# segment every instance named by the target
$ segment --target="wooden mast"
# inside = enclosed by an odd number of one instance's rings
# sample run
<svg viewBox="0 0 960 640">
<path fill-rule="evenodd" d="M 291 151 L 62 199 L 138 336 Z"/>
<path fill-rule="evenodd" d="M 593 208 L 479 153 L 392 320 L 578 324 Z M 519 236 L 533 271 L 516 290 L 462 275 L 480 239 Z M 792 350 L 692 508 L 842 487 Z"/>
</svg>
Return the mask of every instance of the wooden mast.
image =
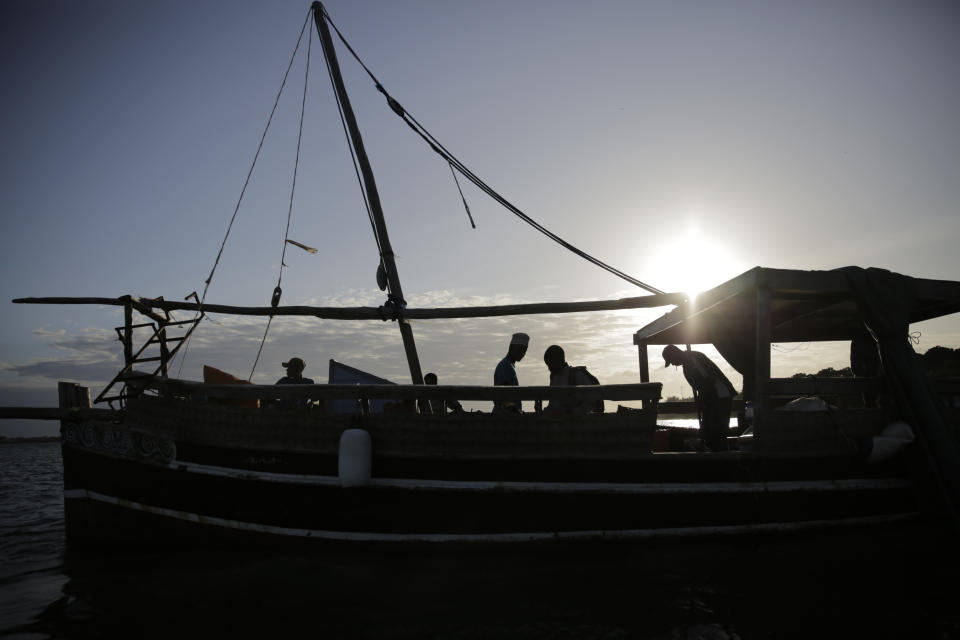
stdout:
<svg viewBox="0 0 960 640">
<path fill-rule="evenodd" d="M 387 230 L 375 181 L 351 104 L 344 85 L 332 38 L 324 16 L 325 11 L 321 2 L 316 1 L 312 5 L 313 14 L 332 80 L 362 175 L 365 189 L 378 240 L 382 263 L 385 271 L 390 292 L 396 305 L 402 309 L 406 304 L 402 290 L 394 257 Z M 408 320 L 401 315 L 398 320 L 413 384 L 423 384 L 423 377 L 412 330 Z"/>
</svg>

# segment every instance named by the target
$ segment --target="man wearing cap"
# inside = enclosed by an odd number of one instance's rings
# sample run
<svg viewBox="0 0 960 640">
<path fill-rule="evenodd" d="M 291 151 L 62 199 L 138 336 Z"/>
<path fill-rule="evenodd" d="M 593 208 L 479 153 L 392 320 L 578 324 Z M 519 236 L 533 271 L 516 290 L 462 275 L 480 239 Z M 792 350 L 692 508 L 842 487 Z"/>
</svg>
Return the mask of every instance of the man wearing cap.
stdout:
<svg viewBox="0 0 960 640">
<path fill-rule="evenodd" d="M 314 384 L 313 380 L 302 376 L 305 366 L 305 361 L 298 357 L 293 357 L 288 361 L 281 364 L 287 371 L 287 375 L 278 380 L 276 384 Z"/>
<path fill-rule="evenodd" d="M 277 385 L 300 384 L 314 384 L 313 380 L 302 375 L 305 368 L 305 364 L 304 360 L 298 357 L 293 357 L 288 361 L 281 364 L 287 370 L 287 375 L 279 379 L 276 383 Z M 277 404 L 283 406 L 291 406 L 291 403 L 280 400 Z M 305 400 L 306 404 L 311 404 L 310 400 Z"/>
<path fill-rule="evenodd" d="M 494 386 L 519 386 L 519 382 L 515 367 L 515 363 L 523 359 L 529 345 L 529 336 L 524 333 L 516 333 L 512 335 L 507 355 L 497 364 L 494 375 Z M 494 411 L 509 411 L 518 413 L 522 412 L 522 403 L 518 401 L 494 401 Z"/>
<path fill-rule="evenodd" d="M 674 345 L 669 345 L 661 352 L 667 368 L 672 365 L 682 366 L 684 376 L 695 392 L 697 405 L 702 417 L 700 428 L 700 437 L 711 451 L 723 451 L 728 449 L 727 441 L 732 401 L 737 392 L 732 384 L 715 363 L 702 353 L 695 351 L 683 351 Z"/>
</svg>

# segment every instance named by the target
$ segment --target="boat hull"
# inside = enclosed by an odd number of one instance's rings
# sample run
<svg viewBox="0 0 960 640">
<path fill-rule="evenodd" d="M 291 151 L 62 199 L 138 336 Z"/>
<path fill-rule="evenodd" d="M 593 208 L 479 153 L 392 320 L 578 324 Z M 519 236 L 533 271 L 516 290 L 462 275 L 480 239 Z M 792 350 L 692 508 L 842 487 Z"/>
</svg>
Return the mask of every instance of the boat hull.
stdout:
<svg viewBox="0 0 960 640">
<path fill-rule="evenodd" d="M 70 544 L 187 544 L 232 542 L 266 544 L 336 543 L 392 545 L 570 543 L 747 535 L 899 522 L 918 517 L 918 493 L 902 460 L 874 466 L 847 454 L 649 453 L 649 442 L 656 415 L 604 416 L 594 422 L 543 421 L 529 415 L 491 425 L 489 413 L 476 425 L 487 424 L 488 432 L 463 433 L 464 423 L 435 417 L 391 440 L 392 433 L 420 416 L 367 421 L 372 443 L 370 479 L 351 487 L 338 473 L 339 435 L 358 424 L 342 418 L 320 417 L 309 439 L 295 443 L 296 426 L 285 436 L 278 424 L 295 424 L 297 417 L 277 415 L 273 427 L 260 425 L 277 445 L 252 448 L 242 437 L 220 447 L 210 442 L 201 411 L 192 422 L 161 428 L 136 419 L 135 411 L 122 423 L 64 423 L 62 430 L 67 537 Z M 580 431 L 592 428 L 601 435 L 624 437 L 625 446 L 579 447 Z M 410 437 L 417 428 L 425 428 L 434 438 Z"/>
</svg>

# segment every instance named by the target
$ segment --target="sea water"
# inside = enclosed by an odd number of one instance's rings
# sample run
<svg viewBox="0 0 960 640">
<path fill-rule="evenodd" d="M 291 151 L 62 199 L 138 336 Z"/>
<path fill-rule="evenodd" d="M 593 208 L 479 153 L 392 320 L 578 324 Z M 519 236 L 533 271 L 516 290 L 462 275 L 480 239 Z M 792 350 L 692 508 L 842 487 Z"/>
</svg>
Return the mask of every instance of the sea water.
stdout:
<svg viewBox="0 0 960 640">
<path fill-rule="evenodd" d="M 59 443 L 27 443 L 23 444 L 0 444 L 0 637 L 22 627 L 42 611 L 45 606 L 58 600 L 68 579 L 63 570 L 64 534 L 62 475 Z"/>
<path fill-rule="evenodd" d="M 202 635 L 282 637 L 294 634 L 328 638 L 442 638 L 661 639 L 665 640 L 779 638 L 960 638 L 960 596 L 956 541 L 925 530 L 855 530 L 845 535 L 761 538 L 743 541 L 684 541 L 678 544 L 642 543 L 540 550 L 381 552 L 339 550 L 309 551 L 281 547 L 269 550 L 194 549 L 169 553 L 146 545 L 130 551 L 79 552 L 65 549 L 60 454 L 58 444 L 0 444 L 0 638 L 177 637 Z"/>
</svg>

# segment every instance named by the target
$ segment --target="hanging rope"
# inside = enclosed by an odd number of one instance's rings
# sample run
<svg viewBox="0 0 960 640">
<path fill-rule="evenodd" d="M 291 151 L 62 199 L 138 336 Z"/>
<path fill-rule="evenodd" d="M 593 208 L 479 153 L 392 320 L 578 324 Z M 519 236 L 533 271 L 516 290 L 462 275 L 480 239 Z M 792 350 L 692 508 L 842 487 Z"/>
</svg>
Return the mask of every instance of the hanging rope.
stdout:
<svg viewBox="0 0 960 640">
<path fill-rule="evenodd" d="M 460 195 L 467 214 L 472 227 L 472 228 L 477 229 L 469 207 L 461 188 L 454 169 L 452 164 L 448 163 L 449 166 Z"/>
<path fill-rule="evenodd" d="M 464 176 L 494 200 L 525 222 L 558 244 L 595 265 L 653 294 L 660 294 L 664 292 L 635 278 L 588 254 L 555 234 L 531 218 L 507 200 L 477 176 L 450 152 L 390 95 L 379 81 L 359 57 L 324 10 L 324 17 L 337 34 L 343 44 L 372 80 L 377 88 L 385 97 L 391 109 L 439 155 Z"/>
<path fill-rule="evenodd" d="M 281 286 L 287 246 L 291 243 L 310 251 L 309 247 L 290 240 L 289 235 L 296 185 L 302 139 L 302 135 L 308 86 L 312 41 L 312 29 L 308 36 L 308 46 L 299 127 L 292 183 L 288 207 L 288 213 L 280 262 L 278 280 L 271 301 L 271 307 L 276 308 L 279 304 L 282 291 Z M 251 381 L 263 349 L 274 316 L 270 315 L 258 351 L 247 381 Z"/>
<path fill-rule="evenodd" d="M 269 130 L 279 102 L 301 43 L 303 35 L 312 13 L 308 11 L 307 16 L 302 26 L 293 52 L 284 75 L 276 98 L 257 148 L 240 194 L 212 268 L 206 280 L 201 298 L 199 302 L 196 317 L 202 312 L 207 293 L 229 237 L 258 158 Z M 183 347 L 183 351 L 178 370 L 178 378 L 185 362 L 190 339 L 189 336 Z"/>
</svg>

